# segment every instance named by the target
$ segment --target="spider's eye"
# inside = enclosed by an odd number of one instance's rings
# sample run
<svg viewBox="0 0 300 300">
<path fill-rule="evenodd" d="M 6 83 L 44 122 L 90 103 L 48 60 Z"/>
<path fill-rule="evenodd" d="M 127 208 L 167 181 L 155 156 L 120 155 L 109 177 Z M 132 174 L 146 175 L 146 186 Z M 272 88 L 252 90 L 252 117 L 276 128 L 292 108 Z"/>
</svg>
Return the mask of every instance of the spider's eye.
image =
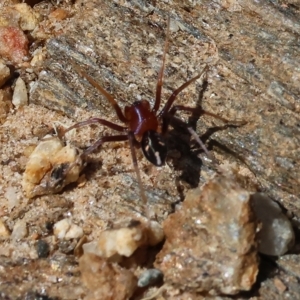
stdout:
<svg viewBox="0 0 300 300">
<path fill-rule="evenodd" d="M 166 144 L 162 136 L 158 133 L 154 131 L 150 130 L 151 131 L 146 131 L 143 136 L 141 143 L 143 152 L 145 157 L 153 164 L 157 166 L 162 166 L 165 162 L 166 157 L 167 153 L 167 149 Z"/>
</svg>

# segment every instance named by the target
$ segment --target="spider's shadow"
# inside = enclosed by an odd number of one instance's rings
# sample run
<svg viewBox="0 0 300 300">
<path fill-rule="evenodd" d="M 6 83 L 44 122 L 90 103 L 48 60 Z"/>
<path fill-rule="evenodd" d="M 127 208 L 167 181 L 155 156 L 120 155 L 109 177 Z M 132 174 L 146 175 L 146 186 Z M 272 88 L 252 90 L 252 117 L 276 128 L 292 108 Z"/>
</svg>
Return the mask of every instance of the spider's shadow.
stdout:
<svg viewBox="0 0 300 300">
<path fill-rule="evenodd" d="M 197 142 L 191 143 L 191 136 L 187 128 L 192 127 L 196 132 L 197 123 L 202 115 L 202 102 L 205 91 L 207 90 L 208 84 L 207 80 L 204 80 L 195 109 L 189 118 L 187 123 L 184 123 L 179 119 L 175 117 L 170 119 L 170 125 L 173 129 L 168 132 L 167 139 L 167 143 L 170 153 L 179 151 L 180 155 L 180 158 L 175 158 L 169 155 L 169 160 L 171 160 L 175 170 L 181 171 L 181 175 L 176 180 L 187 182 L 193 189 L 199 185 L 201 172 L 203 162 L 199 157 L 199 153 L 203 153 L 203 150 Z M 211 150 L 214 145 L 209 139 L 215 132 L 224 130 L 231 127 L 238 127 L 235 125 L 225 124 L 222 126 L 216 126 L 207 129 L 205 133 L 199 136 L 202 142 L 207 145 L 207 149 Z"/>
<path fill-rule="evenodd" d="M 180 153 L 180 158 L 174 158 L 170 154 L 168 158 L 172 161 L 173 169 L 181 171 L 181 175 L 176 179 L 180 181 L 182 180 L 186 182 L 193 188 L 197 187 L 199 183 L 200 176 L 199 176 L 201 169 L 202 165 L 202 161 L 196 152 L 192 150 L 190 140 L 191 136 L 187 128 L 192 127 L 195 131 L 197 122 L 201 116 L 201 105 L 204 93 L 208 87 L 208 83 L 204 79 L 201 90 L 199 94 L 197 106 L 192 114 L 189 118 L 187 123 L 185 124 L 175 117 L 170 119 L 170 125 L 173 129 L 169 130 L 167 137 L 167 145 L 170 152 L 171 153 L 175 151 Z M 206 140 L 210 137 L 206 136 Z M 202 141 L 205 142 L 205 140 L 201 138 Z"/>
<path fill-rule="evenodd" d="M 203 163 L 199 155 L 204 152 L 202 148 L 196 143 L 190 141 L 191 136 L 187 128 L 190 125 L 182 126 L 178 126 L 178 124 L 174 124 L 171 122 L 173 129 L 168 132 L 167 139 L 167 143 L 170 154 L 168 158 L 173 166 L 174 170 L 181 171 L 181 173 L 177 180 L 187 182 L 192 188 L 196 188 L 199 184 L 201 172 L 202 167 Z M 229 126 L 219 126 L 217 127 L 209 128 L 200 138 L 203 143 L 206 143 L 212 134 L 218 131 L 225 130 Z M 180 153 L 180 157 L 178 158 L 173 156 L 171 152 L 175 152 Z M 211 150 L 212 148 L 208 142 L 207 150 Z"/>
</svg>

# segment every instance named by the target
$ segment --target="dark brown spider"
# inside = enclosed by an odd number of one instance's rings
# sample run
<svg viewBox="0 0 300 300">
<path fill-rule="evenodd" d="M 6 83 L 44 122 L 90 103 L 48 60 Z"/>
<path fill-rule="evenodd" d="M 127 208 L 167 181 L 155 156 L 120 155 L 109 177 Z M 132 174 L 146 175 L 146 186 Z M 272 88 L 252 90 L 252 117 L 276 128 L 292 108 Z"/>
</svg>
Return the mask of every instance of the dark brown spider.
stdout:
<svg viewBox="0 0 300 300">
<path fill-rule="evenodd" d="M 95 117 L 78 123 L 64 130 L 64 134 L 72 129 L 97 123 L 108 127 L 122 134 L 110 136 L 104 136 L 86 149 L 82 155 L 86 156 L 100 147 L 103 143 L 119 141 L 129 141 L 134 166 L 140 188 L 142 200 L 146 205 L 147 201 L 142 184 L 135 151 L 135 146 L 141 146 L 144 156 L 153 164 L 157 166 L 162 166 L 165 162 L 167 154 L 167 149 L 165 141 L 165 136 L 168 130 L 169 121 L 175 116 L 176 111 L 183 111 L 194 112 L 195 108 L 188 107 L 180 105 L 173 105 L 176 98 L 179 93 L 203 75 L 208 70 L 207 65 L 202 72 L 183 84 L 173 92 L 161 110 L 159 111 L 161 100 L 161 95 L 163 80 L 163 76 L 165 65 L 165 59 L 168 46 L 169 28 L 169 22 L 168 20 L 167 36 L 164 49 L 161 68 L 159 72 L 157 81 L 155 102 L 152 108 L 147 100 L 136 101 L 130 106 L 126 106 L 123 113 L 113 96 L 101 87 L 97 82 L 81 69 L 77 66 L 73 65 L 77 72 L 90 82 L 90 84 L 100 91 L 112 105 L 119 119 L 125 125 L 123 126 L 116 124 L 104 119 Z M 192 128 L 188 127 L 189 131 L 205 152 L 209 156 L 208 151 L 196 133 Z M 208 115 L 222 120 L 227 123 L 227 120 L 207 111 L 200 109 L 200 115 Z"/>
</svg>

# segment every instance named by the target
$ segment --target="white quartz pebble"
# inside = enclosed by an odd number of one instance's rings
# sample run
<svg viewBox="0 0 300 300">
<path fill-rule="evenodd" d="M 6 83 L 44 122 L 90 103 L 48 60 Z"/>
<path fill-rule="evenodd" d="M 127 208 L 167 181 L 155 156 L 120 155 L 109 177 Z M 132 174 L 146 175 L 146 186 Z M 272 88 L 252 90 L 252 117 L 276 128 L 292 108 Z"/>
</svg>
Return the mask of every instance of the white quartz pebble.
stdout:
<svg viewBox="0 0 300 300">
<path fill-rule="evenodd" d="M 25 83 L 21 77 L 19 77 L 16 82 L 13 94 L 12 102 L 14 106 L 18 108 L 24 106 L 28 104 L 28 98 L 27 91 Z"/>
<path fill-rule="evenodd" d="M 79 226 L 73 223 L 72 222 L 70 219 L 63 219 L 54 224 L 54 235 L 59 239 L 63 239 L 68 240 L 82 237 L 83 235 L 83 229 Z"/>
</svg>

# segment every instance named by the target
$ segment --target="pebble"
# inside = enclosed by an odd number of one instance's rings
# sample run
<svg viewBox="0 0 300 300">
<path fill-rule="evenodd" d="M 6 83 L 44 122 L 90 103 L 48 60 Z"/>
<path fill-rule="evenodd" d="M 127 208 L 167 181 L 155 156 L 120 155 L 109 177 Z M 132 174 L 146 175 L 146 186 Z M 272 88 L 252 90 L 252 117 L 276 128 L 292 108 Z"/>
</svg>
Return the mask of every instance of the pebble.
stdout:
<svg viewBox="0 0 300 300">
<path fill-rule="evenodd" d="M 148 269 L 141 274 L 138 279 L 138 284 L 137 282 L 138 287 L 144 287 L 155 284 L 163 279 L 163 274 L 160 270 L 156 269 Z"/>
<path fill-rule="evenodd" d="M 0 89 L 10 77 L 10 70 L 0 59 Z"/>
<path fill-rule="evenodd" d="M 63 239 L 67 240 L 81 238 L 83 235 L 83 229 L 79 226 L 75 224 L 71 221 L 72 220 L 67 218 L 62 220 L 61 220 L 54 224 L 53 231 L 54 231 L 54 235 L 59 239 Z"/>
<path fill-rule="evenodd" d="M 30 62 L 30 66 L 35 67 L 41 66 L 45 60 L 46 56 L 46 52 L 44 48 L 37 48 L 32 54 L 32 58 Z M 30 89 L 30 93 L 36 88 L 37 84 L 36 82 L 31 82 Z"/>
<path fill-rule="evenodd" d="M 277 289 L 280 294 L 284 293 L 287 289 L 287 286 L 277 277 L 275 277 L 273 281 L 274 283 L 274 285 Z"/>
<path fill-rule="evenodd" d="M 19 77 L 16 82 L 13 94 L 12 101 L 13 105 L 17 108 L 28 105 L 28 100 L 27 89 L 25 83 L 21 77 Z"/>
<path fill-rule="evenodd" d="M 50 247 L 48 243 L 46 241 L 42 240 L 38 240 L 36 244 L 36 248 L 37 254 L 39 258 L 47 258 L 50 252 Z"/>
<path fill-rule="evenodd" d="M 98 240 L 87 243 L 83 245 L 83 249 L 84 253 L 92 253 L 104 258 L 109 258 L 117 255 L 121 256 L 130 257 L 139 247 L 148 245 L 153 246 L 157 244 L 163 240 L 164 236 L 163 231 L 160 225 L 156 222 L 148 222 L 144 224 L 138 221 L 132 221 L 128 226 L 115 229 L 106 230 L 101 232 Z"/>
<path fill-rule="evenodd" d="M 9 5 L 1 7 L 0 14 L 0 25 L 1 27 L 8 26 L 12 26 L 19 27 L 24 31 L 31 31 L 35 29 L 38 24 L 40 16 L 37 12 L 37 10 L 35 10 L 29 5 L 25 3 L 18 3 L 14 5 Z M 13 2 L 21 2 L 19 1 L 10 1 Z"/>
<path fill-rule="evenodd" d="M 63 144 L 61 140 L 57 138 L 53 138 L 50 136 L 45 136 L 44 138 L 37 146 L 31 154 L 27 163 L 25 171 L 23 177 L 22 185 L 27 197 L 31 198 L 39 194 L 34 190 L 39 187 L 41 181 L 45 175 L 52 167 L 51 161 L 51 157 L 63 148 Z"/>
<path fill-rule="evenodd" d="M 27 38 L 23 31 L 19 28 L 14 26 L 0 26 L 0 56 L 4 57 L 16 64 L 22 63 L 24 58 L 28 55 L 28 45 L 29 43 Z"/>
<path fill-rule="evenodd" d="M 19 14 L 19 18 L 18 22 L 20 27 L 23 31 L 30 31 L 34 30 L 38 23 L 39 14 L 32 9 L 32 7 L 25 3 L 18 3 L 13 6 L 13 9 L 16 11 L 14 12 Z"/>
<path fill-rule="evenodd" d="M 70 145 L 64 146 L 62 141 L 58 138 L 49 135 L 44 137 L 31 154 L 27 163 L 25 171 L 23 175 L 22 186 L 25 193 L 28 198 L 32 198 L 41 195 L 58 193 L 67 185 L 78 180 L 81 172 L 85 165 L 79 154 L 79 151 L 74 147 Z M 69 168 L 71 164 L 73 167 Z"/>
<path fill-rule="evenodd" d="M 180 209 L 169 216 L 163 224 L 166 240 L 162 250 L 157 254 L 154 266 L 164 272 L 164 282 L 173 285 L 183 291 L 196 292 L 204 292 L 214 296 L 224 294 L 231 295 L 250 290 L 256 280 L 259 264 L 256 239 L 257 223 L 252 210 L 250 193 L 238 185 L 238 178 L 234 170 L 228 170 L 216 175 L 200 188 L 189 191 Z"/>
<path fill-rule="evenodd" d="M 1 219 L 0 222 L 0 238 L 6 238 L 10 236 L 10 233 L 5 224 Z"/>
<path fill-rule="evenodd" d="M 261 193 L 255 193 L 252 197 L 254 212 L 257 218 L 261 223 L 262 227 L 258 233 L 258 251 L 263 254 L 267 255 L 276 256 L 280 256 L 284 254 L 294 245 L 295 237 L 292 225 L 288 218 L 284 215 L 279 205 L 274 201 L 267 196 Z"/>
<path fill-rule="evenodd" d="M 28 234 L 27 225 L 25 221 L 21 220 L 20 220 L 16 222 L 13 228 L 13 230 L 11 236 L 12 240 L 13 240 L 17 241 L 23 239 L 21 238 L 25 238 Z"/>
<path fill-rule="evenodd" d="M 101 257 L 105 258 L 109 258 L 116 255 L 124 256 L 128 257 L 132 255 L 137 248 L 142 245 L 145 244 L 146 238 L 143 231 L 141 227 L 135 227 L 133 228 L 122 228 L 115 230 L 108 230 L 101 232 L 98 240 L 83 245 L 83 249 L 84 253 L 93 253 Z"/>
<path fill-rule="evenodd" d="M 56 9 L 49 14 L 49 19 L 54 19 L 58 21 L 61 21 L 65 19 L 69 16 L 69 12 L 68 11 L 61 8 L 58 8 Z"/>
</svg>

